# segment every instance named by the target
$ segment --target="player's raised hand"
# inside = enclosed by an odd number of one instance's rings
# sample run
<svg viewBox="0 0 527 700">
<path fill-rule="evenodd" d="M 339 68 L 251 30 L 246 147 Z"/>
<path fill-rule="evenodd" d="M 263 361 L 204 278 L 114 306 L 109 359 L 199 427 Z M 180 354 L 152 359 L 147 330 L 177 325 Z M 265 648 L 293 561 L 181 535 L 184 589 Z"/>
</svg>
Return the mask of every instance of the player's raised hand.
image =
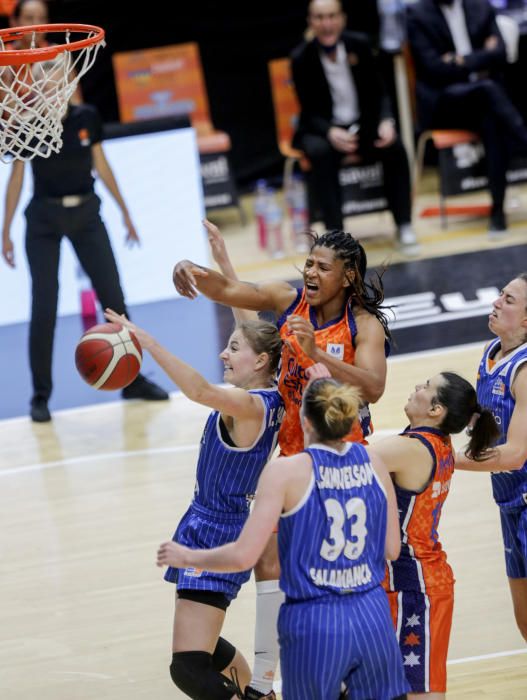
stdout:
<svg viewBox="0 0 527 700">
<path fill-rule="evenodd" d="M 145 331 L 137 326 L 127 319 L 127 318 L 124 314 L 120 314 L 109 308 L 105 308 L 104 315 L 108 322 L 119 324 L 131 331 L 136 337 L 142 348 L 147 349 L 151 348 L 155 343 L 155 339 Z"/>
<path fill-rule="evenodd" d="M 172 566 L 178 568 L 186 566 L 186 558 L 187 548 L 172 541 L 161 544 L 157 552 L 157 566 L 161 567 L 166 566 Z"/>
<path fill-rule="evenodd" d="M 207 219 L 203 219 L 203 223 L 207 231 L 209 244 L 213 258 L 220 268 L 222 270 L 225 264 L 230 262 L 227 252 L 225 242 L 218 227 Z"/>
<path fill-rule="evenodd" d="M 175 265 L 173 273 L 173 282 L 177 292 L 181 295 L 194 300 L 198 295 L 196 277 L 207 277 L 209 272 L 205 269 L 188 260 L 182 260 Z"/>
</svg>

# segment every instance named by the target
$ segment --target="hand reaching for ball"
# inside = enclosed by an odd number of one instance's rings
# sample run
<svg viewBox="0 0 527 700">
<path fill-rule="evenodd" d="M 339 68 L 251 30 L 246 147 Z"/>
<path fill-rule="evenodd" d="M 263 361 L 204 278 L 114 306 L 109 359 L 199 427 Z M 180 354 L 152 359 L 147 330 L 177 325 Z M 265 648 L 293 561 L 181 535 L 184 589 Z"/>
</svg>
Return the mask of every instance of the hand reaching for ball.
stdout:
<svg viewBox="0 0 527 700">
<path fill-rule="evenodd" d="M 143 349 L 150 349 L 155 343 L 155 339 L 145 331 L 128 320 L 124 314 L 119 314 L 111 309 L 107 308 L 104 312 L 105 318 L 110 322 L 120 324 L 132 332 L 136 337 Z"/>
</svg>

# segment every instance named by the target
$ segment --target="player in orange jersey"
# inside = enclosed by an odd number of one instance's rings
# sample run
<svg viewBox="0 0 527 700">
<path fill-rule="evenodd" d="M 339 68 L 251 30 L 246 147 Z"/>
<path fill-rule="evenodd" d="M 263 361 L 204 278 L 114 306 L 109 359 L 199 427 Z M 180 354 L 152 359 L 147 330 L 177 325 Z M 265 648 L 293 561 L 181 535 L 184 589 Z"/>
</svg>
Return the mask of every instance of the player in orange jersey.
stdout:
<svg viewBox="0 0 527 700">
<path fill-rule="evenodd" d="M 380 279 L 370 282 L 366 280 L 366 255 L 362 246 L 348 232 L 330 231 L 319 237 L 315 236 L 304 266 L 303 276 L 304 286 L 298 289 L 284 281 L 250 284 L 235 279 L 225 266 L 226 255 L 219 230 L 211 222 L 205 221 L 215 259 L 227 274 L 222 274 L 187 261 L 178 262 L 174 270 L 174 284 L 181 295 L 194 299 L 199 291 L 215 301 L 234 307 L 275 313 L 284 343 L 279 386 L 286 408 L 286 414 L 279 437 L 281 455 L 290 455 L 302 451 L 304 445 L 299 413 L 304 388 L 307 383 L 306 370 L 317 362 L 325 363 L 334 379 L 359 387 L 364 403 L 347 439 L 363 442 L 372 429 L 367 403 L 377 401 L 383 393 L 386 379 L 386 349 L 389 336 L 386 319 L 382 311 L 383 291 Z M 266 669 L 254 674 L 251 686 L 268 698 L 278 657 L 276 642 L 275 627 L 276 614 L 271 610 L 271 598 L 279 598 L 278 581 L 279 569 L 275 534 L 257 566 L 260 586 L 265 586 L 267 614 L 261 613 L 257 604 L 257 636 L 264 627 L 270 631 L 263 635 L 267 640 L 256 659 L 256 665 Z"/>
<path fill-rule="evenodd" d="M 371 449 L 381 456 L 393 476 L 398 505 L 402 544 L 401 553 L 397 561 L 388 562 L 385 582 L 407 678 L 414 692 L 408 698 L 444 699 L 446 691 L 446 663 L 454 600 L 454 577 L 438 538 L 438 527 L 443 505 L 449 492 L 454 469 L 454 454 L 450 436 L 470 426 L 470 440 L 465 452 L 475 461 L 485 458 L 499 431 L 491 412 L 481 408 L 477 401 L 476 391 L 469 382 L 453 372 L 442 372 L 416 387 L 404 408 L 410 424 L 401 434 L 375 443 Z"/>
<path fill-rule="evenodd" d="M 279 443 L 282 455 L 294 454 L 304 449 L 299 413 L 303 389 L 307 382 L 305 371 L 317 361 L 325 364 L 334 378 L 358 387 L 364 402 L 360 415 L 347 439 L 361 441 L 372 432 L 368 403 L 377 401 L 383 393 L 386 379 L 386 348 L 389 332 L 382 304 L 384 297 L 381 280 L 366 281 L 367 258 L 363 246 L 349 234 L 342 231 L 330 231 L 320 236 L 312 234 L 312 245 L 304 266 L 303 275 L 304 286 L 299 289 L 284 281 L 253 284 L 242 282 L 186 260 L 177 263 L 174 270 L 174 284 L 180 294 L 193 300 L 199 291 L 214 301 L 234 307 L 275 312 L 285 346 L 279 383 L 286 406 L 286 420 L 281 430 Z M 206 230 L 218 228 L 206 220 Z"/>
</svg>

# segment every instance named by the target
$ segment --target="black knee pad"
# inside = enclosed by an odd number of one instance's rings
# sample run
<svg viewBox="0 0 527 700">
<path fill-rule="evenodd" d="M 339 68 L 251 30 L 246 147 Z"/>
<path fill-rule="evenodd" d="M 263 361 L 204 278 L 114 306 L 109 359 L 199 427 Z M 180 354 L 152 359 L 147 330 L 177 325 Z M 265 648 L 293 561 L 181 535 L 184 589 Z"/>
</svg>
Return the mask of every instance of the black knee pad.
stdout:
<svg viewBox="0 0 527 700">
<path fill-rule="evenodd" d="M 212 655 L 212 664 L 214 669 L 221 672 L 225 670 L 232 662 L 236 653 L 236 648 L 229 642 L 223 638 L 219 637 L 216 647 Z"/>
<path fill-rule="evenodd" d="M 206 652 L 197 651 L 173 653 L 170 674 L 175 685 L 193 700 L 228 700 L 240 692 L 234 684 L 213 668 L 212 655 Z"/>
</svg>

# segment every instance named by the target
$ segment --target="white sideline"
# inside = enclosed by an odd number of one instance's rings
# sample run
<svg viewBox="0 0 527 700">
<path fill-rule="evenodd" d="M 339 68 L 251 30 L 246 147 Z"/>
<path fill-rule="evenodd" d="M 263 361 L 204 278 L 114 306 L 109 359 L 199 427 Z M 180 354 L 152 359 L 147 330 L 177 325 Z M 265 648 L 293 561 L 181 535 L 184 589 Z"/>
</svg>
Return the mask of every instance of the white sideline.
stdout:
<svg viewBox="0 0 527 700">
<path fill-rule="evenodd" d="M 482 655 L 451 660 L 447 661 L 447 665 L 453 665 L 486 660 L 503 657 L 519 655 L 527 653 L 527 649 L 520 649 L 518 650 L 513 650 L 493 653 Z M 273 688 L 275 692 L 281 692 L 281 688 L 282 684 L 281 680 L 273 682 Z"/>
</svg>

